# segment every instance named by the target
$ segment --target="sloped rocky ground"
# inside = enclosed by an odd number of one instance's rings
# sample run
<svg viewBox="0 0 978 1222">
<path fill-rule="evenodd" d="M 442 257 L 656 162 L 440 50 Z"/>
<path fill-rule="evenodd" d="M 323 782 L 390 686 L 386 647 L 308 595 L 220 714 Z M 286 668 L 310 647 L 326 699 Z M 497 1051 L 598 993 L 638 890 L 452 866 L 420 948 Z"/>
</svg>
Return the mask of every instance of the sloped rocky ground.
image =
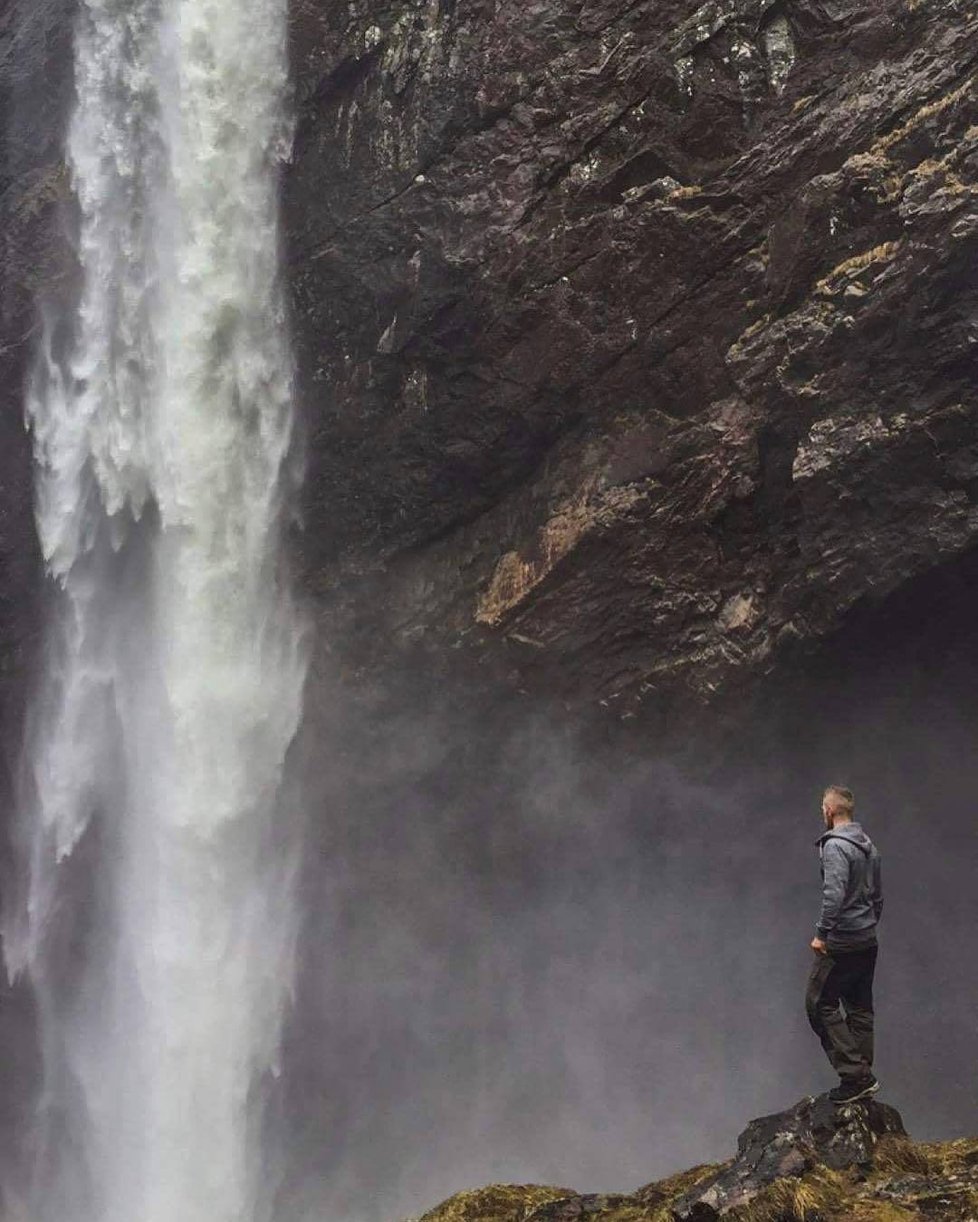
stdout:
<svg viewBox="0 0 978 1222">
<path fill-rule="evenodd" d="M 823 1097 L 805 1099 L 783 1113 L 753 1121 L 739 1138 L 737 1157 L 716 1166 L 698 1166 L 624 1194 L 582 1194 L 558 1187 L 503 1185 L 459 1193 L 425 1214 L 421 1222 L 665 1222 L 713 1222 L 722 1217 L 735 1222 L 922 1222 L 926 1219 L 969 1222 L 978 1217 L 978 1138 L 928 1144 L 910 1141 L 895 1110 L 875 1103 L 836 1109 Z"/>
<path fill-rule="evenodd" d="M 25 673 L 36 644 L 39 624 L 37 597 L 40 572 L 31 501 L 32 477 L 30 442 L 24 426 L 24 389 L 37 330 L 38 307 L 56 298 L 71 275 L 71 262 L 62 224 L 68 197 L 68 179 L 62 165 L 61 131 L 70 93 L 69 54 L 72 6 L 64 0 L 0 0 L 0 722 L 5 743 L 15 739 Z M 0 752 L 0 801 L 5 791 L 7 758 Z"/>
</svg>

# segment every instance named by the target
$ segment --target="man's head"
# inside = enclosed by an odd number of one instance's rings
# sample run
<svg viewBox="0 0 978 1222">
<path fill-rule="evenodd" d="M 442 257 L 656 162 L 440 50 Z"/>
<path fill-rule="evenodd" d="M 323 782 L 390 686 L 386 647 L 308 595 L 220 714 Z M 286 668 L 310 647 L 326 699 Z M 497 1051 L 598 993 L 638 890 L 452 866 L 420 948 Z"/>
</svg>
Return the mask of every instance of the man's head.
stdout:
<svg viewBox="0 0 978 1222">
<path fill-rule="evenodd" d="M 833 785 L 827 787 L 823 794 L 822 811 L 826 827 L 831 828 L 838 824 L 848 822 L 852 820 L 855 808 L 854 796 L 851 790 L 843 786 Z"/>
</svg>

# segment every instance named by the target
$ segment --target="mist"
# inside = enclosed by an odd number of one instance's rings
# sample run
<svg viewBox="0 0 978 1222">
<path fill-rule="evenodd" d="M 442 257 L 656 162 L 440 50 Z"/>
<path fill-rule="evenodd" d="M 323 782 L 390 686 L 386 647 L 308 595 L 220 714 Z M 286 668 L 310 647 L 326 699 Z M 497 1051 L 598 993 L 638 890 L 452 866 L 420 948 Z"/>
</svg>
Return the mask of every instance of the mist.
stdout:
<svg viewBox="0 0 978 1222">
<path fill-rule="evenodd" d="M 694 1163 L 727 1158 L 747 1121 L 828 1088 L 833 1077 L 804 1015 L 803 994 L 820 894 L 815 839 L 821 833 L 820 795 L 827 782 L 846 782 L 856 791 L 857 816 L 882 848 L 885 902 L 877 983 L 878 1075 L 917 1140 L 948 1138 L 974 1127 L 970 1073 L 978 983 L 962 967 L 975 916 L 973 818 L 976 653 L 970 628 L 970 561 L 855 617 L 851 628 L 738 706 L 658 743 L 636 729 L 595 727 L 516 697 L 487 703 L 415 671 L 353 692 L 319 669 L 298 754 L 314 812 L 303 899 L 305 918 L 299 985 L 286 1054 L 291 1156 L 282 1217 L 372 1219 L 416 1215 L 455 1191 L 496 1181 L 552 1183 L 583 1191 L 624 1191 Z M 340 687 L 342 714 L 327 711 Z"/>
<path fill-rule="evenodd" d="M 728 1155 L 751 1118 L 826 1089 L 833 1079 L 802 1005 L 819 892 L 820 795 L 827 782 L 851 785 L 858 815 L 882 851 L 885 900 L 877 978 L 877 1066 L 884 1100 L 900 1109 L 915 1139 L 940 1139 L 974 1131 L 973 1062 L 978 989 L 966 946 L 976 923 L 974 797 L 978 782 L 978 556 L 965 557 L 896 594 L 859 606 L 835 638 L 782 657 L 765 678 L 718 696 L 716 708 L 686 702 L 625 722 L 591 704 L 582 677 L 568 674 L 553 703 L 543 684 L 528 695 L 437 656 L 399 656 L 392 641 L 385 669 L 359 670 L 322 612 L 299 728 L 306 620 L 285 625 L 282 650 L 268 648 L 278 579 L 279 465 L 295 461 L 286 307 L 278 297 L 294 270 L 282 266 L 270 164 L 286 156 L 278 97 L 252 171 L 262 222 L 239 221 L 240 249 L 205 278 L 218 292 L 202 370 L 209 377 L 236 334 L 239 368 L 252 373 L 282 431 L 248 500 L 254 508 L 253 551 L 227 566 L 245 588 L 256 574 L 270 583 L 256 592 L 244 629 L 231 625 L 225 675 L 238 700 L 235 809 L 263 810 L 222 910 L 257 914 L 239 943 L 269 1032 L 229 1034 L 248 1002 L 235 981 L 194 1060 L 204 1078 L 216 1052 L 235 1056 L 232 1116 L 249 1130 L 240 1148 L 259 1151 L 261 1165 L 239 1168 L 237 1146 L 215 1197 L 230 1215 L 278 1222 L 390 1222 L 419 1214 L 452 1193 L 496 1181 L 558 1184 L 581 1191 L 628 1191 L 663 1174 Z M 166 1009 L 170 1033 L 191 1015 L 163 981 L 156 995 L 167 1004 L 116 1006 L 113 1030 L 102 1023 L 110 948 L 117 936 L 126 788 L 119 757 L 127 730 L 135 745 L 133 776 L 156 779 L 162 758 L 175 782 L 189 753 L 202 757 L 194 808 L 207 827 L 215 808 L 210 742 L 224 712 L 208 703 L 223 681 L 205 665 L 215 633 L 202 631 L 197 606 L 173 606 L 174 572 L 212 574 L 213 548 L 178 563 L 192 532 L 182 519 L 187 490 L 151 465 L 145 513 L 138 479 L 127 547 L 101 523 L 96 559 L 98 594 L 74 672 L 80 691 L 93 675 L 129 675 L 129 699 L 96 724 L 87 694 L 78 719 L 104 752 L 86 766 L 104 792 L 76 787 L 78 846 L 48 892 L 54 918 L 44 973 L 7 983 L 0 998 L 0 1215 L 27 1199 L 33 1169 L 53 1166 L 42 1141 L 70 1170 L 60 1191 L 48 1194 L 43 1217 L 85 1217 L 74 1189 L 92 1165 L 112 1168 L 116 1217 L 135 1222 L 138 1188 L 125 1144 L 143 1126 L 144 1156 L 157 1157 L 140 1090 L 133 1090 L 124 1051 L 154 1080 L 158 1099 L 173 1088 L 166 1129 L 184 1137 L 180 1066 L 160 1069 L 153 1038 L 135 1048 L 132 1019 Z M 57 163 L 70 77 L 67 4 L 20 4 L 21 44 L 50 44 L 40 71 L 21 70 L 8 136 L 19 174 Z M 353 380 L 358 411 L 334 421 L 325 406 L 295 402 L 296 413 L 321 409 L 320 475 L 403 444 L 411 473 L 412 513 L 432 536 L 476 503 L 426 520 L 429 472 L 417 455 L 443 457 L 437 430 L 419 447 L 412 434 L 384 436 L 374 452 L 352 444 L 360 429 L 386 419 L 392 372 L 370 389 Z M 65 1071 L 60 1110 L 44 1135 L 37 1121 L 51 1048 L 42 1048 L 47 986 L 55 1052 L 72 1070 L 84 1063 L 97 1098 L 128 1090 L 125 1106 L 92 1158 L 91 1109 Z M 199 1114 L 178 1176 L 165 1166 L 157 1176 L 159 1213 L 188 1222 L 188 1200 L 197 1213 L 217 1216 L 196 1190 L 211 1171 L 218 1127 Z M 147 693 L 161 688 L 164 661 L 179 637 L 183 659 L 172 669 L 192 690 L 194 714 L 182 755 L 168 748 L 154 756 Z M 110 240 L 116 229 L 92 224 L 106 238 L 105 272 L 89 284 L 157 293 L 156 254 L 143 260 L 145 210 L 113 184 L 100 215 L 132 222 L 135 259 L 127 281 Z M 314 335 L 316 376 L 357 327 L 371 361 L 378 341 L 356 314 L 356 301 L 328 301 L 327 273 L 304 326 Z M 158 117 L 167 111 L 142 94 L 144 73 L 133 79 L 138 103 L 107 87 L 128 138 L 133 110 L 143 106 L 149 139 L 135 160 L 172 193 L 170 170 L 161 173 Z M 228 449 L 219 437 L 209 475 L 198 455 L 181 469 L 222 538 L 228 500 L 219 494 Z M 21 658 L 3 676 L 12 774 L 24 766 L 20 703 L 29 704 Z M 205 294 L 175 295 L 167 313 L 171 369 L 197 329 Z M 88 543 L 90 466 L 85 454 L 72 467 L 71 548 Z M 125 876 L 134 910 L 157 878 L 153 854 L 158 820 L 146 817 L 139 871 Z M 201 929 L 213 930 L 213 860 L 233 853 L 208 853 L 194 877 Z M 234 287 L 242 309 L 225 310 L 227 268 L 242 272 L 262 249 L 267 300 L 250 280 Z M 322 518 L 366 503 L 356 481 L 309 496 L 326 505 Z M 131 377 L 116 318 L 139 316 L 107 301 L 104 350 Z M 27 738 L 41 743 L 55 765 L 79 742 L 29 719 Z M 935 401 L 971 375 L 964 357 L 952 376 L 935 342 Z M 5 907 L 19 900 L 27 871 L 3 848 Z M 212 209 L 239 197 L 233 186 L 193 197 L 205 233 Z M 237 579 L 213 590 L 210 625 L 226 625 Z M 330 538 L 298 538 L 308 569 L 326 568 Z M 53 255 L 48 267 L 28 242 L 19 256 L 58 295 Z M 169 498 L 177 541 L 159 550 L 141 534 L 158 530 Z M 125 946 L 137 957 L 154 958 L 144 923 L 130 921 Z M 966 324 L 947 325 L 935 290 L 919 308 L 935 311 L 930 327 L 971 336 Z M 258 95 L 241 77 L 236 43 L 224 52 L 228 73 L 252 105 Z M 837 360 L 840 384 L 854 375 L 842 356 L 815 346 L 805 361 Z M 50 359 L 52 386 L 65 354 L 35 342 L 33 358 Z M 195 990 L 214 982 L 205 960 L 190 954 Z M 171 928 L 182 928 L 187 891 L 173 887 Z M 370 229 L 350 269 L 374 263 Z M 24 547 L 22 587 L 42 584 Z M 830 243 L 823 252 L 828 270 L 852 252 Z M 155 611 L 145 604 L 155 561 L 160 592 Z M 266 667 L 240 692 L 235 681 L 261 659 Z M 108 129 L 98 115 L 78 134 L 101 138 Z M 0 777 L 11 825 L 16 784 Z M 194 429 L 174 415 L 173 448 Z M 684 384 L 683 365 L 662 375 L 665 388 Z M 160 209 L 160 233 L 172 225 L 175 199 Z M 793 202 L 809 187 L 802 177 L 783 188 Z M 470 409 L 460 396 L 445 439 Z M 160 621 L 182 626 L 147 646 Z M 251 1145 L 253 1113 L 261 1111 L 262 1142 Z M 267 342 L 271 377 L 254 369 Z M 256 443 L 253 427 L 234 432 L 246 449 Z M 273 799 L 287 742 L 284 794 Z M 173 1206 L 169 1190 L 182 1178 L 184 1203 Z M 266 763 L 254 742 L 272 729 Z M 212 118 L 209 92 L 199 93 L 202 119 Z M 915 86 L 937 97 L 943 77 Z M 306 571 L 308 585 L 343 579 Z M 325 172 L 307 188 L 325 198 Z M 85 1001 L 80 1040 L 74 997 Z M 950 76 L 953 61 L 938 48 L 938 61 Z M 885 106 L 873 123 L 898 120 Z M 716 303 L 693 299 L 704 317 Z M 222 11 L 214 35 L 229 35 Z"/>
</svg>

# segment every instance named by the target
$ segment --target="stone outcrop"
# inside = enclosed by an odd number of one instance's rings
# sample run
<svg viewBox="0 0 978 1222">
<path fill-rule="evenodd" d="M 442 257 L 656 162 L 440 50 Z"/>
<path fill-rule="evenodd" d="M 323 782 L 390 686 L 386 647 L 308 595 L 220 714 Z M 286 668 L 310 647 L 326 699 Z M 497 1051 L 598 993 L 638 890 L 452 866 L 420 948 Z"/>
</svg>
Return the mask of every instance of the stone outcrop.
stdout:
<svg viewBox="0 0 978 1222">
<path fill-rule="evenodd" d="M 825 1096 L 804 1099 L 785 1112 L 755 1120 L 741 1134 L 735 1159 L 717 1166 L 699 1166 L 644 1186 L 630 1194 L 584 1194 L 540 1186 L 501 1185 L 458 1194 L 424 1215 L 422 1222 L 605 1222 L 714 1222 L 721 1217 L 740 1222 L 895 1222 L 927 1218 L 965 1222 L 978 1212 L 978 1138 L 943 1143 L 915 1144 L 906 1135 L 899 1114 L 890 1106 L 869 1101 L 836 1108 Z"/>
<path fill-rule="evenodd" d="M 872 1169 L 875 1146 L 880 1138 L 888 1136 L 907 1137 L 901 1118 L 894 1108 L 873 1101 L 837 1107 L 826 1095 L 804 1099 L 787 1111 L 753 1120 L 738 1139 L 738 1153 L 733 1162 L 673 1202 L 671 1208 L 677 1222 L 708 1222 L 750 1203 L 768 1187 L 782 1180 L 800 1177 L 820 1165 L 835 1171 L 853 1168 L 865 1173 Z"/>
</svg>

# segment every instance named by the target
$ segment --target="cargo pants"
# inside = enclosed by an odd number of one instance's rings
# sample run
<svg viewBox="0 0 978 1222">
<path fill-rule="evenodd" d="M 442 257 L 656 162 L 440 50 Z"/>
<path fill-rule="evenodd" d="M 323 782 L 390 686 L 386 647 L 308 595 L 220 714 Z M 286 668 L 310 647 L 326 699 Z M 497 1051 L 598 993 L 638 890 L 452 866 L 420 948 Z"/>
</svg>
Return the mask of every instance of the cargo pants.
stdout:
<svg viewBox="0 0 978 1222">
<path fill-rule="evenodd" d="M 806 1010 L 810 1024 L 818 1036 L 830 1062 L 842 1079 L 860 1078 L 871 1072 L 874 1053 L 873 983 L 878 947 L 874 945 L 863 949 L 816 954 L 806 988 Z"/>
</svg>

